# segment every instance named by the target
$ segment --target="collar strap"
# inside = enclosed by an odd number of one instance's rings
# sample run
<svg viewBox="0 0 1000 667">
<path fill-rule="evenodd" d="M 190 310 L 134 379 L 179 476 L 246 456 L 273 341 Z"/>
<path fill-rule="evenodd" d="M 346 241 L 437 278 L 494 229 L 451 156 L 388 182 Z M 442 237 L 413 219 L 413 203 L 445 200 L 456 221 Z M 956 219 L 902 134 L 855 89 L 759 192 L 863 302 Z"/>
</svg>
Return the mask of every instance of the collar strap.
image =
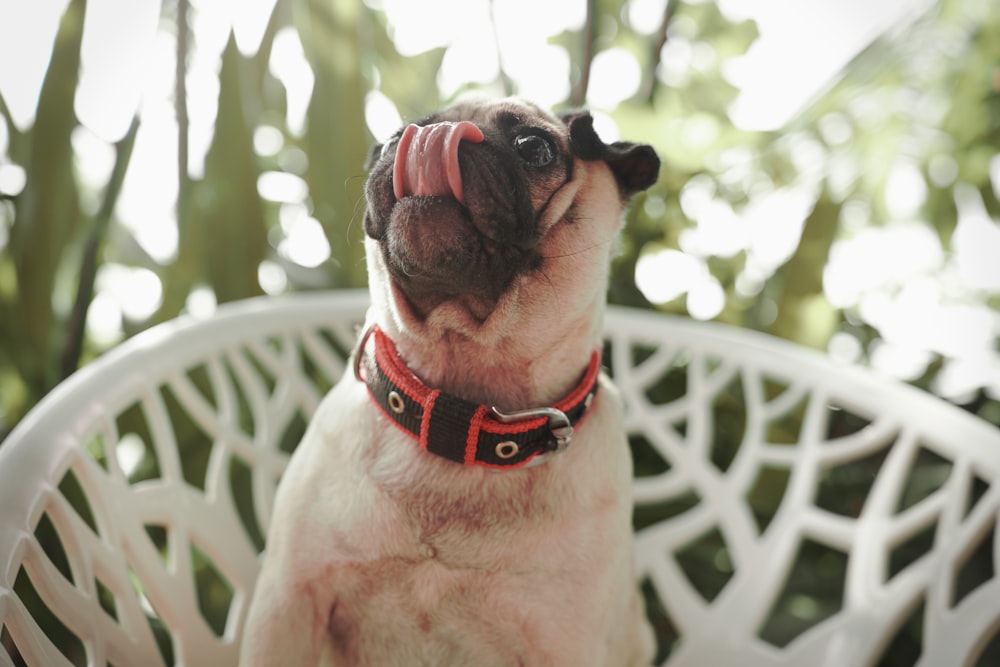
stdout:
<svg viewBox="0 0 1000 667">
<path fill-rule="evenodd" d="M 366 383 L 372 399 L 385 415 L 402 430 L 417 439 L 421 448 L 457 463 L 504 470 L 529 466 L 545 461 L 550 454 L 562 451 L 569 445 L 574 427 L 584 418 L 597 392 L 601 360 L 601 348 L 595 350 L 581 381 L 568 396 L 553 406 L 505 414 L 492 407 L 472 403 L 427 386 L 407 368 L 389 337 L 375 326 L 366 330 L 355 353 L 355 375 Z M 374 337 L 374 354 L 367 353 L 368 341 Z"/>
</svg>

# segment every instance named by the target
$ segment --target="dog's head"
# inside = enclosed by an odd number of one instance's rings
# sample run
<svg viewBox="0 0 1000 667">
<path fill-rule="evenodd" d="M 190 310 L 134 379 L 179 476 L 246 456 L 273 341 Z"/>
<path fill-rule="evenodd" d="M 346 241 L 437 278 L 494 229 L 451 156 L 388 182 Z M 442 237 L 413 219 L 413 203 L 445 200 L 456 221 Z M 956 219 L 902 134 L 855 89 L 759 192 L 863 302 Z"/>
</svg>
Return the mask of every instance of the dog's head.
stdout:
<svg viewBox="0 0 1000 667">
<path fill-rule="evenodd" d="M 606 280 L 606 268 L 625 206 L 631 195 L 652 185 L 658 177 L 659 159 L 651 146 L 626 142 L 604 143 L 594 131 L 592 117 L 584 111 L 558 117 L 522 100 L 459 103 L 400 130 L 385 145 L 375 147 L 366 192 L 368 207 L 364 224 L 369 240 L 369 261 L 375 274 L 384 271 L 392 285 L 392 298 L 409 319 L 424 320 L 440 307 L 463 311 L 482 323 L 506 300 L 535 280 L 565 305 L 571 305 L 573 287 Z"/>
</svg>

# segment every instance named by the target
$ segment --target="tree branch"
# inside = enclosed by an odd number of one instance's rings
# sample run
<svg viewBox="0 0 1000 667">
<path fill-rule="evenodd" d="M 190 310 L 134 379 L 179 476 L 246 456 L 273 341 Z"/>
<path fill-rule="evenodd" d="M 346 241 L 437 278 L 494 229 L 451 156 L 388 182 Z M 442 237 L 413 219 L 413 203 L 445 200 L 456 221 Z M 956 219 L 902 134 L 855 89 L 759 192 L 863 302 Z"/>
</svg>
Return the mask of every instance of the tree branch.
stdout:
<svg viewBox="0 0 1000 667">
<path fill-rule="evenodd" d="M 497 57 L 500 80 L 503 86 L 505 95 L 510 96 L 514 94 L 514 84 L 511 78 L 504 68 L 502 53 L 496 19 L 495 0 L 490 0 L 490 15 L 496 53 Z"/>
<path fill-rule="evenodd" d="M 188 190 L 189 123 L 187 107 L 186 80 L 186 63 L 188 48 L 188 16 L 189 0 L 177 0 L 177 33 L 176 56 L 175 91 L 175 111 L 178 127 L 178 197 L 177 206 L 178 226 L 180 227 Z"/>
<path fill-rule="evenodd" d="M 82 352 L 87 315 L 93 296 L 96 273 L 99 265 L 98 254 L 105 238 L 130 160 L 139 124 L 139 117 L 136 113 L 126 134 L 116 145 L 116 160 L 104 194 L 101 206 L 94 218 L 84 249 L 77 292 L 68 325 L 65 347 L 60 362 L 60 376 L 63 380 L 77 369 Z"/>
<path fill-rule="evenodd" d="M 676 10 L 677 0 L 668 0 L 656 37 L 651 49 L 648 68 L 645 74 L 641 94 L 646 103 L 652 102 L 656 86 L 656 75 L 661 59 L 662 51 L 668 40 L 668 29 Z"/>
<path fill-rule="evenodd" d="M 594 57 L 595 43 L 596 39 L 597 5 L 597 0 L 587 0 L 587 9 L 585 22 L 582 35 L 583 43 L 580 63 L 581 71 L 580 80 L 572 92 L 570 101 L 572 106 L 579 107 L 585 103 L 589 86 L 592 62 Z"/>
</svg>

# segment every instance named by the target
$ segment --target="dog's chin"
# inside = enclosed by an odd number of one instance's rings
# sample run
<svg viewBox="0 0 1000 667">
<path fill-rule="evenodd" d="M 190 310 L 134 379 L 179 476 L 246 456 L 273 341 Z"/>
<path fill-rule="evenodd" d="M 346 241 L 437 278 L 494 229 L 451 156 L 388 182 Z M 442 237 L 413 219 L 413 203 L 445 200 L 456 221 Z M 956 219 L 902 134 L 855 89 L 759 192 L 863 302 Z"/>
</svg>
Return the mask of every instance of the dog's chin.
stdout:
<svg viewBox="0 0 1000 667">
<path fill-rule="evenodd" d="M 433 322 L 448 321 L 456 328 L 464 330 L 478 329 L 487 321 L 497 308 L 502 297 L 482 297 L 469 294 L 449 294 L 427 290 L 414 290 L 412 285 L 390 278 L 390 294 L 395 304 L 395 312 L 412 328 Z"/>
</svg>

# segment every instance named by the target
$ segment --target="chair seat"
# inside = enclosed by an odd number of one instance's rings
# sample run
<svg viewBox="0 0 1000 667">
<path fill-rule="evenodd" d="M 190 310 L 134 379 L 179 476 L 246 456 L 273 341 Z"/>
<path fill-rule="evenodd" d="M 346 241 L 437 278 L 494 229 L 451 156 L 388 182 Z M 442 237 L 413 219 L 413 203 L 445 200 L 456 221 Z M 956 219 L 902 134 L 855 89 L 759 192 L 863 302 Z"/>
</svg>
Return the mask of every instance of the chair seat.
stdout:
<svg viewBox="0 0 1000 667">
<path fill-rule="evenodd" d="M 1000 429 L 932 396 L 858 368 L 838 365 L 821 354 L 752 331 L 612 306 L 607 314 L 605 361 L 626 401 L 626 425 L 634 456 L 638 571 L 659 644 L 657 662 L 668 665 L 966 665 L 1000 664 Z M 341 291 L 249 300 L 223 306 L 209 319 L 182 318 L 153 328 L 120 345 L 55 388 L 13 431 L 0 450 L 0 665 L 31 665 L 235 664 L 240 634 L 256 576 L 277 482 L 320 399 L 342 373 L 369 300 L 365 291 Z"/>
</svg>

